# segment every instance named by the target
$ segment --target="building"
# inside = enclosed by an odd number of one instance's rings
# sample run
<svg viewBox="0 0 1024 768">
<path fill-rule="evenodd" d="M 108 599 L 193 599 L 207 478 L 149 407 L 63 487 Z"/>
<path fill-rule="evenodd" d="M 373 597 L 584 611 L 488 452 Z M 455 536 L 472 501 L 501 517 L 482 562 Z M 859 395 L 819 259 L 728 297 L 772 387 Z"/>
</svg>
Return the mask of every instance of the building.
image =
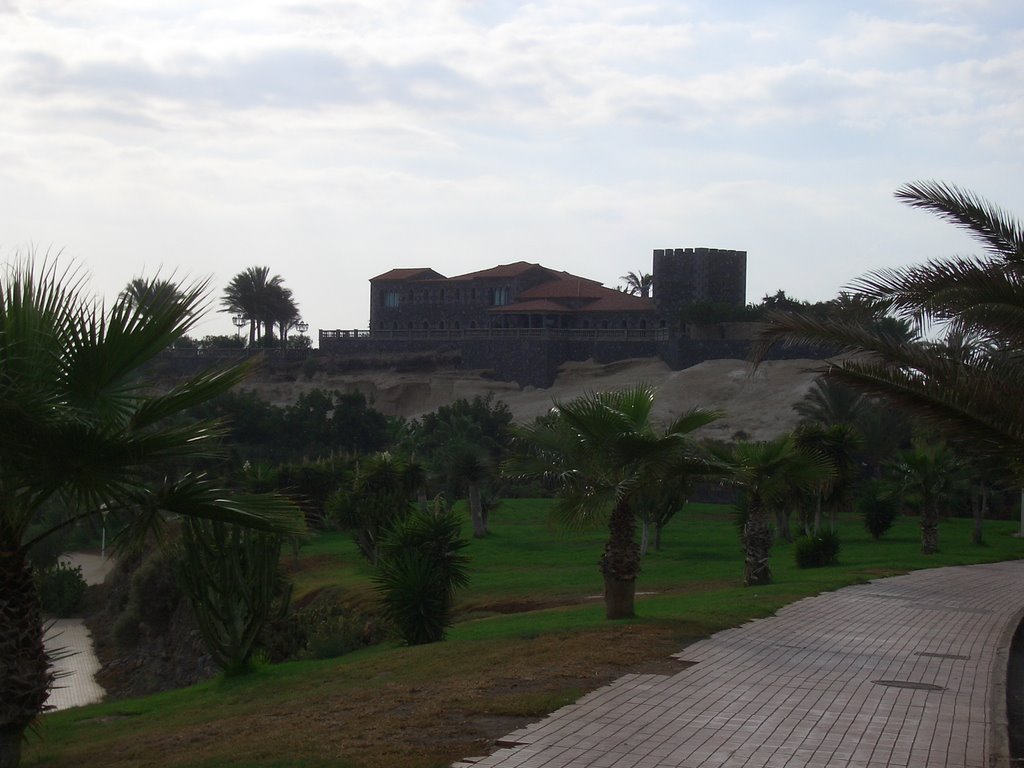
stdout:
<svg viewBox="0 0 1024 768">
<path fill-rule="evenodd" d="M 642 298 L 605 287 L 597 281 L 523 261 L 448 278 L 429 267 L 393 269 L 370 279 L 370 333 L 410 331 L 499 329 L 594 330 L 643 331 L 668 328 L 679 316 L 686 304 L 698 302 L 743 306 L 745 302 L 746 252 L 703 248 L 655 250 L 653 264 L 655 299 Z"/>
<path fill-rule="evenodd" d="M 393 269 L 370 279 L 370 319 L 368 331 L 320 330 L 320 349 L 327 353 L 408 355 L 434 351 L 457 356 L 463 367 L 490 371 L 496 378 L 537 386 L 550 386 L 562 362 L 592 358 L 603 363 L 632 358 L 659 356 L 676 370 L 709 359 L 746 356 L 750 346 L 750 328 L 724 323 L 694 327 L 681 321 L 685 307 L 696 303 L 743 307 L 746 300 L 746 252 L 711 248 L 655 249 L 653 259 L 654 298 L 637 297 L 605 286 L 594 280 L 523 261 L 448 278 L 430 267 Z"/>
</svg>

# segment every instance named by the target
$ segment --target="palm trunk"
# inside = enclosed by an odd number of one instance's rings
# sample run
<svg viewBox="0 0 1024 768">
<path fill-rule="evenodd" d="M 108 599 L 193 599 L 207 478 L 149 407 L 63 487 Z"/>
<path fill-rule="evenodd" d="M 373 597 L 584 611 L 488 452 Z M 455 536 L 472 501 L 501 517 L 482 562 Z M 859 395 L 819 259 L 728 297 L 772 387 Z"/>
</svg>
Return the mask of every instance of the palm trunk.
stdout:
<svg viewBox="0 0 1024 768">
<path fill-rule="evenodd" d="M 636 528 L 635 516 L 626 502 L 620 501 L 613 510 L 609 523 L 609 538 L 599 565 L 604 577 L 604 595 L 607 619 L 629 618 L 635 616 L 635 582 L 640 569 L 639 548 L 635 540 Z"/>
<path fill-rule="evenodd" d="M 655 526 L 654 544 L 654 548 L 656 552 L 660 552 L 662 544 L 662 531 L 665 524 L 660 521 L 658 521 Z"/>
<path fill-rule="evenodd" d="M 776 517 L 777 529 L 784 540 L 791 543 L 793 540 L 790 523 L 790 513 L 784 507 L 779 507 L 776 511 Z"/>
<path fill-rule="evenodd" d="M 988 493 L 986 484 L 983 481 L 980 486 L 979 492 L 976 504 L 972 504 L 973 510 L 973 519 L 972 542 L 975 545 L 980 546 L 984 544 L 982 523 L 987 511 L 987 501 Z"/>
<path fill-rule="evenodd" d="M 16 768 L 20 762 L 21 744 L 25 730 L 43 709 L 53 681 L 53 677 L 43 642 L 43 625 L 38 597 L 30 568 L 21 550 L 5 548 L 0 553 L 0 640 L 0 768 Z"/>
<path fill-rule="evenodd" d="M 650 523 L 648 518 L 644 517 L 642 521 L 640 549 L 640 557 L 642 558 L 647 555 L 650 537 L 649 528 L 650 530 Z"/>
<path fill-rule="evenodd" d="M 760 504 L 755 502 L 750 506 L 743 532 L 743 540 L 745 556 L 744 586 L 756 586 L 770 584 L 772 580 L 772 576 L 769 565 L 769 557 L 772 540 L 771 530 Z"/>
<path fill-rule="evenodd" d="M 922 539 L 921 548 L 922 554 L 929 555 L 937 553 L 938 549 L 939 536 L 938 531 L 938 511 L 937 502 L 928 500 L 922 505 L 921 512 L 920 523 Z"/>
<path fill-rule="evenodd" d="M 816 503 L 813 524 L 813 535 L 820 533 L 821 527 L 823 492 L 821 488 L 819 487 L 816 497 Z"/>
<path fill-rule="evenodd" d="M 481 494 L 479 485 L 475 483 L 470 483 L 468 488 L 471 517 L 475 538 L 484 538 L 487 534 L 486 524 L 483 516 Z"/>
</svg>

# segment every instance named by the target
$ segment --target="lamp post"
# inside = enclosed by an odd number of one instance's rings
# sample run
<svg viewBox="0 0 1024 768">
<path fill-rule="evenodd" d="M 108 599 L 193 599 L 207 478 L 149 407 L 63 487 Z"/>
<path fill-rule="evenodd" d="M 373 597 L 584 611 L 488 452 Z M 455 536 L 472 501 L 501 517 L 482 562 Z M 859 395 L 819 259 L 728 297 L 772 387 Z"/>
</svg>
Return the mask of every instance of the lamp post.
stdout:
<svg viewBox="0 0 1024 768">
<path fill-rule="evenodd" d="M 236 328 L 236 338 L 240 338 L 240 333 L 242 328 L 246 325 L 247 321 L 245 317 L 240 314 L 232 317 L 232 322 Z"/>
<path fill-rule="evenodd" d="M 108 511 L 106 504 L 102 504 L 100 509 L 102 521 L 101 548 L 101 561 L 105 559 L 106 537 L 106 522 Z"/>
<path fill-rule="evenodd" d="M 308 323 L 300 319 L 296 326 L 295 326 L 298 331 L 300 335 L 300 338 L 305 339 L 305 333 L 308 331 L 309 327 Z M 304 341 L 302 347 L 305 348 Z"/>
</svg>

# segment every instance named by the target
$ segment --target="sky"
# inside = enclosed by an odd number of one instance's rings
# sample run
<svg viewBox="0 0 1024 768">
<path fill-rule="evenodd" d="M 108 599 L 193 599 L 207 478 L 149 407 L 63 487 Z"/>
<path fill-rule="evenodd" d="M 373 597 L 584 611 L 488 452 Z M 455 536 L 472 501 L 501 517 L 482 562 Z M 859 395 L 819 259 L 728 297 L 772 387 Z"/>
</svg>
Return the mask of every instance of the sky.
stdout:
<svg viewBox="0 0 1024 768">
<path fill-rule="evenodd" d="M 617 285 L 626 271 L 650 271 L 652 249 L 706 246 L 748 251 L 748 302 L 780 289 L 802 300 L 826 300 L 865 271 L 977 251 L 970 239 L 944 222 L 896 202 L 892 193 L 904 182 L 934 179 L 961 185 L 1024 217 L 1024 7 L 1016 0 L 890 0 L 886 2 L 628 2 L 624 0 L 437 0 L 243 0 L 0 0 L 0 260 L 55 252 L 89 271 L 93 293 L 111 300 L 133 276 L 209 280 L 212 310 L 197 334 L 235 332 L 228 315 L 215 312 L 224 285 L 248 266 L 267 266 L 291 288 L 310 330 L 368 327 L 368 279 L 391 268 L 430 266 L 449 277 L 523 259 Z"/>
</svg>

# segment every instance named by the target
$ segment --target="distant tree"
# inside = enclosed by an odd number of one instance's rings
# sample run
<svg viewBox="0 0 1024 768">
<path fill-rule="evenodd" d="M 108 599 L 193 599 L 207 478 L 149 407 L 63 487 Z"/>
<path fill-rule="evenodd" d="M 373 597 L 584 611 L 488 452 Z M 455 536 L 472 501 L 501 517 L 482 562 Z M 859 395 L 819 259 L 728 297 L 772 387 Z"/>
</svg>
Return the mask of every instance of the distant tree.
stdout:
<svg viewBox="0 0 1024 768">
<path fill-rule="evenodd" d="M 221 300 L 222 311 L 240 315 L 250 323 L 249 347 L 256 346 L 258 340 L 264 344 L 273 339 L 273 327 L 283 323 L 285 338 L 290 324 L 297 321 L 298 309 L 290 290 L 284 287 L 282 278 L 278 275 L 271 275 L 267 266 L 249 268 L 237 274 L 228 285 Z"/>
<path fill-rule="evenodd" d="M 630 271 L 619 278 L 624 284 L 623 292 L 638 296 L 649 299 L 653 285 L 653 276 L 648 273 Z"/>
<path fill-rule="evenodd" d="M 300 455 L 328 455 L 334 452 L 370 453 L 381 450 L 388 444 L 388 419 L 368 404 L 365 395 L 358 391 L 347 393 L 315 389 L 299 395 L 294 404 L 284 409 L 283 419 L 285 432 L 276 438 Z"/>
<path fill-rule="evenodd" d="M 178 285 L 172 281 L 163 279 L 149 279 L 138 277 L 132 279 L 122 291 L 118 298 L 129 306 L 146 313 L 153 313 L 163 306 L 179 304 L 186 299 L 184 293 Z"/>
</svg>

